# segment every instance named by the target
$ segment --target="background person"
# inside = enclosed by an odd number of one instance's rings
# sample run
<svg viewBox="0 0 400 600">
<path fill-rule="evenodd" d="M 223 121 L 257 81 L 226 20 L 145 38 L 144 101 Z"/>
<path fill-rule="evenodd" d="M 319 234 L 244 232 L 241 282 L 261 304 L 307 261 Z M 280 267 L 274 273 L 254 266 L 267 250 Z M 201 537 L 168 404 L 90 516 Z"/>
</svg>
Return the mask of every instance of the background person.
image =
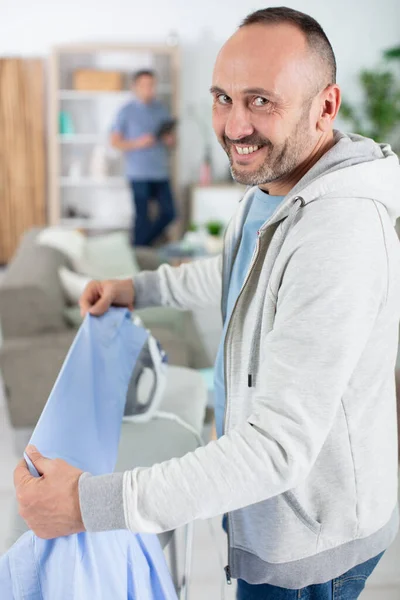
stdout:
<svg viewBox="0 0 400 600">
<path fill-rule="evenodd" d="M 132 229 L 132 245 L 151 245 L 176 217 L 173 195 L 171 190 L 169 170 L 169 149 L 175 145 L 176 140 L 174 131 L 169 131 L 160 137 L 157 135 L 163 125 L 171 121 L 171 117 L 167 109 L 156 97 L 156 74 L 149 70 L 141 70 L 134 74 L 132 85 L 134 98 L 119 111 L 112 129 L 111 138 L 112 146 L 124 152 L 127 178 L 132 191 L 134 206 L 134 221 Z M 149 209 L 150 199 L 157 203 L 157 216 L 154 221 L 150 218 Z"/>
</svg>

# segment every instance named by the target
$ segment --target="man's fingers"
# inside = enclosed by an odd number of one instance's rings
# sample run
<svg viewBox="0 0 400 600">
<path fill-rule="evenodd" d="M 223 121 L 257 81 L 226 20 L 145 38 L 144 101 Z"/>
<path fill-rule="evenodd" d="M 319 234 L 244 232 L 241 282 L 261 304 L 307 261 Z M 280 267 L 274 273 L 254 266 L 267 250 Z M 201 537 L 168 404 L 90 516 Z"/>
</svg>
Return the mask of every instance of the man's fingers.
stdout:
<svg viewBox="0 0 400 600">
<path fill-rule="evenodd" d="M 104 314 L 110 308 L 112 301 L 112 297 L 108 294 L 104 294 L 95 304 L 90 307 L 89 312 L 91 315 L 96 316 L 100 316 Z"/>
<path fill-rule="evenodd" d="M 79 304 L 81 311 L 81 315 L 84 317 L 86 314 L 98 300 L 101 296 L 101 291 L 99 287 L 99 282 L 93 281 L 86 286 L 84 291 L 79 300 Z"/>
<path fill-rule="evenodd" d="M 28 468 L 25 460 L 21 459 L 18 463 L 14 471 L 14 484 L 15 488 L 19 487 L 19 486 L 24 484 L 24 483 L 32 478 Z"/>
<path fill-rule="evenodd" d="M 82 317 L 86 316 L 87 313 L 90 309 L 92 305 L 92 304 L 86 297 L 82 297 L 79 302 L 80 309 L 81 315 Z"/>
<path fill-rule="evenodd" d="M 48 465 L 51 464 L 51 460 L 46 458 L 39 452 L 35 446 L 30 445 L 25 449 L 26 453 L 34 465 L 39 474 L 45 474 Z"/>
</svg>

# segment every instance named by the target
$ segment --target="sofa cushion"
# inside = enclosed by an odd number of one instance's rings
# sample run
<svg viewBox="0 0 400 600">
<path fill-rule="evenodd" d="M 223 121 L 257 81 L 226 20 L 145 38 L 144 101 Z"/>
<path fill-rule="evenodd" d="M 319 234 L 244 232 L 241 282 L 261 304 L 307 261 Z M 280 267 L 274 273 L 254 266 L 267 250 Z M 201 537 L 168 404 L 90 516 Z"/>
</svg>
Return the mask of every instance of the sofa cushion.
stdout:
<svg viewBox="0 0 400 600">
<path fill-rule="evenodd" d="M 37 244 L 58 250 L 67 257 L 76 270 L 83 258 L 86 241 L 86 236 L 80 231 L 58 226 L 60 227 L 48 227 L 41 230 L 36 239 Z"/>
<path fill-rule="evenodd" d="M 103 235 L 87 236 L 78 231 L 60 227 L 50 227 L 40 232 L 37 238 L 38 244 L 50 247 L 58 250 L 67 256 L 75 272 L 80 273 L 94 279 L 110 279 L 120 277 L 131 277 L 140 270 L 131 247 L 128 232 L 122 231 L 111 232 Z"/>
<path fill-rule="evenodd" d="M 140 270 L 131 247 L 128 232 L 117 231 L 102 235 L 88 237 L 86 241 L 83 264 L 79 270 L 82 273 L 96 279 L 110 279 L 124 277 L 131 277 L 139 272 Z"/>
<path fill-rule="evenodd" d="M 83 292 L 88 283 L 92 280 L 89 276 L 74 272 L 64 266 L 59 268 L 59 275 L 62 287 L 66 298 L 69 303 L 73 305 L 73 309 L 76 307 Z"/>
</svg>

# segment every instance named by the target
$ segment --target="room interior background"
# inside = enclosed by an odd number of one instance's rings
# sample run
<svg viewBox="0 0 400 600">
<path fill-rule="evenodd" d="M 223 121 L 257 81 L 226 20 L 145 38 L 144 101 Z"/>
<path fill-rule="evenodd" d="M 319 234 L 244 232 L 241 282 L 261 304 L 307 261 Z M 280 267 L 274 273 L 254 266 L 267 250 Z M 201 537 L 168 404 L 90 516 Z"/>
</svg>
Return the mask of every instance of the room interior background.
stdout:
<svg viewBox="0 0 400 600">
<path fill-rule="evenodd" d="M 214 181 L 227 181 L 229 174 L 226 156 L 214 138 L 211 127 L 210 97 L 208 91 L 210 85 L 214 60 L 221 45 L 250 11 L 265 6 L 263 2 L 222 0 L 216 3 L 212 0 L 206 0 L 201 3 L 178 0 L 153 0 L 147 3 L 124 0 L 111 1 L 77 0 L 56 3 L 46 0 L 33 4 L 25 0 L 3 0 L 0 4 L 0 57 L 44 58 L 46 81 L 46 61 L 54 46 L 79 43 L 114 44 L 176 43 L 180 50 L 181 71 L 179 78 L 179 143 L 177 160 L 178 184 L 181 190 L 198 181 L 206 144 L 210 146 L 213 177 Z M 323 25 L 335 49 L 338 65 L 338 81 L 350 101 L 355 105 L 362 100 L 362 92 L 358 83 L 358 74 L 361 69 L 376 65 L 385 49 L 399 44 L 400 3 L 396 0 L 353 2 L 338 0 L 335 4 L 321 3 L 316 0 L 291 0 L 287 5 L 312 14 Z M 13 154 L 12 160 L 19 158 L 10 146 L 7 150 Z M 195 114 L 207 124 L 201 128 Z"/>
<path fill-rule="evenodd" d="M 33 230 L 20 242 L 20 233 L 33 225 L 43 226 L 48 216 L 48 178 L 51 173 L 47 159 L 48 145 L 48 106 L 50 59 L 53 47 L 76 44 L 161 44 L 176 43 L 180 54 L 178 93 L 179 107 L 178 185 L 187 199 L 186 191 L 199 182 L 205 146 L 210 145 L 213 182 L 228 181 L 228 160 L 212 133 L 209 89 L 214 61 L 220 47 L 249 12 L 275 3 L 250 0 L 149 0 L 143 3 L 136 0 L 38 0 L 34 3 L 27 0 L 0 0 L 0 60 L 11 61 L 18 76 L 8 74 L 5 82 L 0 68 L 0 105 L 7 102 L 7 113 L 0 112 L 0 264 L 7 262 L 19 244 L 17 260 L 5 271 L 1 271 L 0 313 L 8 327 L 0 333 L 4 382 L 8 384 L 3 402 L 0 394 L 0 417 L 6 414 L 6 395 L 19 399 L 24 422 L 14 423 L 15 431 L 22 425 L 32 427 L 23 399 L 29 398 L 29 406 L 46 398 L 76 331 L 77 304 L 84 276 L 100 278 L 97 273 L 83 271 L 83 264 L 76 273 L 67 272 L 77 291 L 73 298 L 67 297 L 60 276 L 60 269 L 72 268 L 70 259 L 52 247 L 40 246 L 36 241 L 41 231 Z M 364 101 L 358 75 L 362 69 L 375 68 L 385 50 L 400 44 L 400 0 L 337 0 L 333 3 L 310 0 L 288 0 L 287 6 L 312 14 L 323 26 L 334 47 L 338 63 L 338 80 L 348 101 L 356 108 Z M 162 343 L 173 365 L 190 370 L 195 390 L 200 390 L 197 371 L 212 366 L 220 335 L 219 315 L 182 313 L 162 308 L 158 312 L 144 315 L 145 323 Z M 221 570 L 211 549 L 216 541 L 199 529 L 194 566 L 193 599 L 216 596 Z M 132 273 L 132 254 L 122 262 L 123 240 L 116 235 L 110 252 L 110 242 L 100 236 L 86 245 L 84 258 L 96 258 L 98 268 L 116 269 L 127 268 L 125 275 Z M 4 473 L 9 474 L 9 488 L 0 495 L 0 554 L 8 532 L 9 507 L 13 501 L 11 437 L 5 436 L 1 426 L 7 421 L 0 419 L 2 458 L 0 472 L 4 484 Z M 383 600 L 399 600 L 398 543 L 391 550 L 376 577 L 377 587 L 368 598 Z M 241 192 L 232 193 L 232 187 L 218 188 L 218 198 L 211 186 L 196 187 L 194 216 L 200 219 L 195 210 L 218 208 L 215 215 L 219 220 L 227 217 Z M 139 270 L 158 267 L 159 256 L 145 252 L 136 256 Z M 11 190 L 5 175 L 18 163 L 21 176 Z M 22 72 L 35 64 L 35 77 L 28 82 Z M 22 123 L 21 133 L 15 138 L 10 131 Z M 350 131 L 350 126 L 338 119 L 337 126 Z M 224 552 L 226 542 L 220 533 Z M 203 535 L 203 546 L 198 540 Z"/>
</svg>

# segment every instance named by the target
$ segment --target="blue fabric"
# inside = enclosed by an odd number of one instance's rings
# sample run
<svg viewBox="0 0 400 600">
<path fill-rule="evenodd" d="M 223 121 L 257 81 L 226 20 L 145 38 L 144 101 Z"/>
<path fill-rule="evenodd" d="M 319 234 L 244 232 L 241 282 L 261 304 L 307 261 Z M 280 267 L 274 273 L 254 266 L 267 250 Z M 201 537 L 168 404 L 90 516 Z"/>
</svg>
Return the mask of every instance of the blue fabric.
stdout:
<svg viewBox="0 0 400 600">
<path fill-rule="evenodd" d="M 254 585 L 249 584 L 242 580 L 238 580 L 237 596 L 237 600 L 344 600 L 356 600 L 364 589 L 366 581 L 373 571 L 384 553 L 381 554 L 355 567 L 339 577 L 333 580 L 323 584 L 318 584 L 297 590 L 292 590 L 269 585 L 268 584 Z"/>
<path fill-rule="evenodd" d="M 233 309 L 246 277 L 256 245 L 258 232 L 262 225 L 270 218 L 284 198 L 283 196 L 270 196 L 258 188 L 256 189 L 243 229 L 239 250 L 233 266 L 229 285 L 227 305 L 227 312 L 220 344 L 215 363 L 215 379 L 214 383 L 215 403 L 215 417 L 217 436 L 220 437 L 223 433 L 225 405 L 224 357 L 224 345 L 226 332 Z"/>
<path fill-rule="evenodd" d="M 133 200 L 135 208 L 134 213 L 134 221 L 132 235 L 132 244 L 142 246 L 151 245 L 174 219 L 176 215 L 173 198 L 169 182 L 168 180 L 165 181 L 131 181 L 130 183 L 133 194 Z M 158 214 L 155 220 L 151 220 L 149 214 L 149 203 L 150 199 L 156 201 L 158 206 Z"/>
<path fill-rule="evenodd" d="M 62 458 L 77 467 L 96 475 L 112 472 L 116 464 L 121 425 L 129 383 L 135 363 L 148 336 L 145 330 L 134 325 L 128 310 L 113 308 L 99 319 L 88 315 L 81 327 L 71 348 L 31 439 L 41 453 L 50 458 Z M 24 534 L 0 561 L 0 600 L 110 600 L 176 600 L 176 596 L 158 539 L 152 535 L 136 535 L 125 530 L 97 533 L 82 533 L 48 541 L 38 538 L 31 531 Z M 36 470 L 30 465 L 31 474 L 37 475 Z"/>
<path fill-rule="evenodd" d="M 112 131 L 119 133 L 125 140 L 134 140 L 146 134 L 156 135 L 162 123 L 171 119 L 168 109 L 160 102 L 155 100 L 148 104 L 133 100 L 121 108 L 112 127 Z M 125 152 L 126 175 L 128 179 L 141 181 L 146 180 L 166 180 L 169 176 L 169 163 L 168 148 L 159 140 L 154 146 Z"/>
</svg>

